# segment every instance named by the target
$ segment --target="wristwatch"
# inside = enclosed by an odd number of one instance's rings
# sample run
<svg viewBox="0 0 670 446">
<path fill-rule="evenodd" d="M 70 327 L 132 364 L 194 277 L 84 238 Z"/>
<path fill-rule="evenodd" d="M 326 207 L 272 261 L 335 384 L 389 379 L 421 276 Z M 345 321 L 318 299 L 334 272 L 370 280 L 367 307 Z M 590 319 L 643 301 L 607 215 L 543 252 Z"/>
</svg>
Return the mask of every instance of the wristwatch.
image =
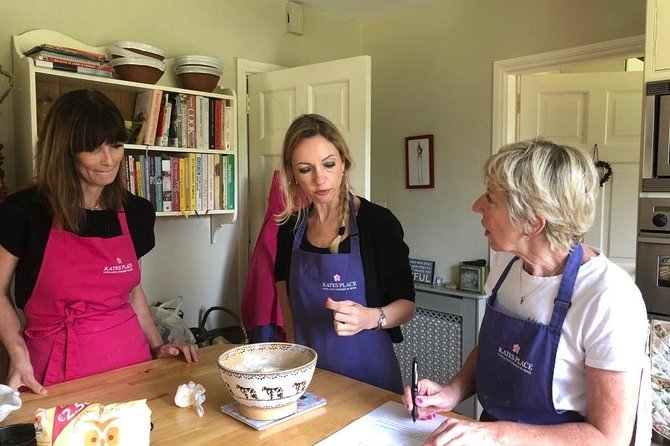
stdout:
<svg viewBox="0 0 670 446">
<path fill-rule="evenodd" d="M 372 330 L 379 330 L 380 328 L 384 328 L 387 324 L 387 318 L 382 308 L 381 307 L 376 307 L 379 313 L 378 326 Z"/>
</svg>

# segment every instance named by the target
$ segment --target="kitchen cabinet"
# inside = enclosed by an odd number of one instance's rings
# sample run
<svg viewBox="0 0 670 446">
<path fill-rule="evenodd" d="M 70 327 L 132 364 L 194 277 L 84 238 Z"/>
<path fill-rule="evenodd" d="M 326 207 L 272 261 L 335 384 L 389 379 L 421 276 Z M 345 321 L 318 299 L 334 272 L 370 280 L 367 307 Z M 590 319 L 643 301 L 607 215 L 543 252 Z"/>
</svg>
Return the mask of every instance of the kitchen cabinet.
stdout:
<svg viewBox="0 0 670 446">
<path fill-rule="evenodd" d="M 647 0 L 646 31 L 645 59 L 644 64 L 645 82 L 670 79 L 670 0 Z"/>
<path fill-rule="evenodd" d="M 427 378 L 444 385 L 458 372 L 477 342 L 479 330 L 486 306 L 486 295 L 440 287 L 415 285 L 416 295 L 416 310 L 414 318 L 402 327 L 404 338 L 404 342 L 393 345 L 400 364 L 404 385 L 410 385 L 412 360 L 415 356 L 419 363 L 419 374 L 421 378 Z M 454 411 L 469 417 L 478 418 L 481 413 L 481 406 L 475 397 L 471 397 L 457 405 Z"/>
<path fill-rule="evenodd" d="M 13 37 L 14 104 L 16 175 L 18 187 L 29 185 L 33 175 L 34 150 L 40 125 L 52 103 L 61 95 L 71 90 L 83 88 L 100 90 L 116 104 L 126 121 L 132 121 L 137 95 L 143 92 L 157 90 L 162 92 L 221 100 L 230 107 L 230 148 L 225 150 L 187 147 L 162 147 L 134 144 L 125 144 L 126 153 L 153 159 L 157 156 L 172 157 L 185 157 L 195 154 L 204 159 L 206 155 L 220 155 L 220 159 L 232 161 L 230 170 L 233 180 L 231 185 L 233 192 L 229 196 L 229 206 L 201 207 L 196 210 L 164 212 L 157 212 L 158 217 L 188 216 L 196 213 L 208 215 L 211 221 L 211 239 L 221 225 L 235 222 L 237 215 L 237 172 L 236 97 L 232 90 L 218 87 L 215 94 L 177 88 L 173 59 L 166 59 L 166 70 L 158 84 L 154 85 L 56 70 L 48 68 L 36 67 L 32 58 L 24 56 L 25 52 L 37 45 L 45 43 L 100 53 L 107 53 L 105 47 L 92 47 L 57 32 L 46 30 L 34 30 Z"/>
</svg>

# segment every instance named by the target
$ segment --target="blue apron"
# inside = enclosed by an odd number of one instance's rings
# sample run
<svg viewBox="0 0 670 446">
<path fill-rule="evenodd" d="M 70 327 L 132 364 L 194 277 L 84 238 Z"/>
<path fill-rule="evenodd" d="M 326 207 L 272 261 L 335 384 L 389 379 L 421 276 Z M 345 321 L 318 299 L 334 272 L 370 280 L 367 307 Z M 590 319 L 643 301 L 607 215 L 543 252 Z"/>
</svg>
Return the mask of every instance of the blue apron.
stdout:
<svg viewBox="0 0 670 446">
<path fill-rule="evenodd" d="M 507 315 L 494 307 L 498 290 L 518 257 L 511 260 L 497 282 L 488 301 L 479 336 L 476 382 L 477 395 L 484 409 L 481 419 L 485 421 L 501 420 L 545 425 L 584 421 L 584 417 L 576 411 L 556 411 L 553 404 L 552 387 L 555 360 L 563 323 L 571 304 L 574 285 L 581 263 L 583 251 L 581 245 L 576 245 L 570 253 L 554 304 L 550 324 L 546 325 Z"/>
<path fill-rule="evenodd" d="M 389 336 L 386 330 L 364 330 L 352 336 L 338 336 L 334 329 L 334 312 L 324 306 L 327 296 L 336 301 L 351 300 L 366 307 L 364 274 L 360 250 L 359 235 L 355 215 L 353 196 L 350 196 L 350 253 L 326 254 L 309 252 L 299 249 L 307 227 L 307 218 L 303 219 L 297 229 L 293 243 L 289 281 L 289 300 L 293 316 L 296 342 L 310 347 L 316 350 L 318 354 L 317 366 L 397 393 L 402 393 L 402 380 L 399 365 Z"/>
</svg>

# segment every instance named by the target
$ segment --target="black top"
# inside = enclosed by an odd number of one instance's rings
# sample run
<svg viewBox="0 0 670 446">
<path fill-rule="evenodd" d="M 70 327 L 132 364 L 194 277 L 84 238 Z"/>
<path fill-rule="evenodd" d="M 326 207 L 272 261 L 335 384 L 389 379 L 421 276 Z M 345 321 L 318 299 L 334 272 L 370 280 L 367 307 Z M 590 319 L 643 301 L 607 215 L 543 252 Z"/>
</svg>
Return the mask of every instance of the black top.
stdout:
<svg viewBox="0 0 670 446">
<path fill-rule="evenodd" d="M 366 301 L 369 307 L 381 307 L 399 299 L 414 301 L 415 295 L 413 277 L 409 263 L 409 249 L 403 240 L 404 234 L 401 224 L 389 210 L 360 197 L 361 203 L 356 219 L 360 235 L 360 248 L 364 272 Z M 290 266 L 295 229 L 296 217 L 294 216 L 278 228 L 277 245 L 277 253 L 275 263 L 275 281 L 286 281 L 288 290 Z M 304 236 L 300 248 L 306 251 L 328 254 L 328 248 L 320 248 L 312 246 Z M 402 342 L 403 336 L 399 326 L 387 330 L 393 342 Z M 339 244 L 339 252 L 346 253 L 350 252 L 350 241 L 348 237 Z"/>
<path fill-rule="evenodd" d="M 41 267 L 52 223 L 52 219 L 44 198 L 39 195 L 34 187 L 17 192 L 9 197 L 0 206 L 0 245 L 19 259 L 15 273 L 15 299 L 18 307 L 23 309 L 33 290 Z M 155 220 L 155 212 L 150 202 L 127 192 L 125 199 L 124 208 L 130 233 L 138 259 L 150 251 L 155 245 L 153 228 Z M 115 211 L 90 211 L 86 210 L 86 223 L 82 229 L 81 237 L 91 237 L 110 238 L 123 234 Z"/>
</svg>

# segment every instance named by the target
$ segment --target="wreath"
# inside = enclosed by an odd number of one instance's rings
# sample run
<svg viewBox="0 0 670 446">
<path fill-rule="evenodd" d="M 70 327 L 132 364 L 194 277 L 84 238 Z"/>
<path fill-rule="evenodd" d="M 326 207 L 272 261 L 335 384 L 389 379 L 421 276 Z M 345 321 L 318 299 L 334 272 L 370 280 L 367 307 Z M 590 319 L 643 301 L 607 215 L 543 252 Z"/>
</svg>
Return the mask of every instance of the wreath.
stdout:
<svg viewBox="0 0 670 446">
<path fill-rule="evenodd" d="M 596 161 L 596 167 L 600 176 L 599 184 L 601 188 L 611 177 L 612 175 L 612 168 L 610 163 L 603 161 Z"/>
</svg>

